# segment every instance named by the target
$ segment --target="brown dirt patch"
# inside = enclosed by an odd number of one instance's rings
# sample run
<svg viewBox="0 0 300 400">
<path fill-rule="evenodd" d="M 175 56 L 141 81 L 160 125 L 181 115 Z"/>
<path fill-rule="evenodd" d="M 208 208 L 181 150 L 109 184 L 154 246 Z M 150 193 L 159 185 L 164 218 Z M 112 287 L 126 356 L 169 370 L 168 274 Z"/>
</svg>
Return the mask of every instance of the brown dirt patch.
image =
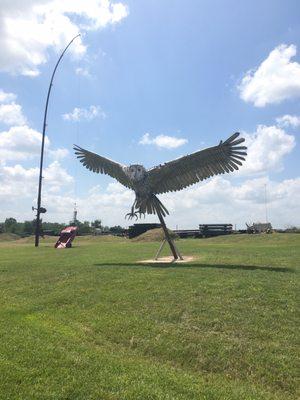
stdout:
<svg viewBox="0 0 300 400">
<path fill-rule="evenodd" d="M 169 264 L 176 263 L 185 263 L 190 262 L 195 260 L 195 257 L 193 256 L 183 256 L 183 260 L 177 259 L 179 260 L 173 260 L 175 259 L 171 256 L 166 256 L 168 257 L 162 257 L 156 260 L 155 259 L 143 260 L 137 262 L 142 263 L 157 263 L 161 264 L 164 263 Z"/>
</svg>

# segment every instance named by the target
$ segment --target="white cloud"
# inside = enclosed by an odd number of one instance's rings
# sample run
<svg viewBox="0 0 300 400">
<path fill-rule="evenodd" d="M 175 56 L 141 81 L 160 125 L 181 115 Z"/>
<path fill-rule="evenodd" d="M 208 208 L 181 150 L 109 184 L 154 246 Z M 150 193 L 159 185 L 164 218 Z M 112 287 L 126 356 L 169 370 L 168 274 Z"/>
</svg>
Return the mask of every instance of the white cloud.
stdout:
<svg viewBox="0 0 300 400">
<path fill-rule="evenodd" d="M 275 126 L 269 126 L 259 125 L 255 133 L 252 134 L 242 133 L 246 140 L 245 144 L 248 147 L 246 160 L 238 173 L 239 175 L 256 174 L 268 171 L 280 171 L 283 167 L 282 163 L 284 156 L 290 153 L 295 146 L 295 140 L 294 136 L 288 134 L 282 129 Z"/>
<path fill-rule="evenodd" d="M 57 148 L 59 149 L 51 150 L 52 149 L 48 150 L 48 152 L 49 156 L 54 160 L 59 161 L 57 160 L 61 160 L 67 157 L 70 153 L 68 149 L 64 148 Z"/>
<path fill-rule="evenodd" d="M 21 165 L 17 164 L 13 166 L 0 165 L 0 196 L 1 204 L 7 202 L 8 206 L 17 204 L 17 208 L 21 207 L 20 199 L 25 202 L 28 198 L 32 203 L 37 193 L 37 191 L 39 168 L 26 168 Z M 61 165 L 58 161 L 55 161 L 43 170 L 43 191 L 46 193 L 57 192 L 63 188 L 65 189 L 72 184 L 73 184 L 74 180 Z M 4 207 L 2 212 L 5 212 Z"/>
<path fill-rule="evenodd" d="M 41 133 L 25 125 L 23 126 L 17 126 L 11 127 L 8 131 L 0 132 L 0 152 L 2 160 L 13 160 L 15 161 L 20 160 L 24 160 L 33 156 L 40 154 L 41 142 L 42 137 Z M 45 146 L 49 146 L 49 140 L 46 136 L 45 141 Z"/>
<path fill-rule="evenodd" d="M 15 94 L 11 93 L 4 92 L 1 88 L 0 90 L 0 103 L 13 102 L 15 99 L 16 101 L 17 96 Z"/>
<path fill-rule="evenodd" d="M 276 118 L 276 121 L 280 127 L 290 127 L 295 128 L 299 126 L 300 126 L 300 116 L 286 114 L 280 117 Z"/>
<path fill-rule="evenodd" d="M 0 25 L 1 29 L 0 42 L 1 53 L 0 64 L 0 70 L 8 73 L 25 75 L 33 77 L 39 75 L 39 66 L 47 61 L 48 51 L 51 47 L 56 51 L 61 51 L 72 38 L 80 31 L 97 30 L 119 22 L 128 15 L 128 8 L 122 2 L 114 3 L 110 0 L 36 0 L 27 1 L 12 0 L 1 2 Z M 79 37 L 70 48 L 70 52 L 77 56 L 81 55 L 87 50 Z"/>
<path fill-rule="evenodd" d="M 85 77 L 89 77 L 87 78 L 91 77 L 91 75 L 88 69 L 88 68 L 79 67 L 75 69 L 76 76 L 77 75 L 83 76 Z"/>
<path fill-rule="evenodd" d="M 9 125 L 22 125 L 26 124 L 26 119 L 24 115 L 22 110 L 22 106 L 16 103 L 17 95 L 13 93 L 9 93 L 5 92 L 0 88 L 0 122 Z"/>
<path fill-rule="evenodd" d="M 250 222 L 265 221 L 265 185 L 267 185 L 267 204 L 269 219 L 274 227 L 283 227 L 292 224 L 300 225 L 300 178 L 285 180 L 281 182 L 271 181 L 267 177 L 251 179 L 243 182 L 242 184 L 234 184 L 225 177 L 216 177 L 212 179 L 193 186 L 179 193 L 174 193 L 161 196 L 161 200 L 166 204 L 170 212 L 169 223 L 173 228 L 177 225 L 181 228 L 196 228 L 197 224 L 206 223 L 231 223 L 236 224 L 241 228 L 245 228 L 245 222 Z"/>
<path fill-rule="evenodd" d="M 100 106 L 91 105 L 88 109 L 75 107 L 72 112 L 68 113 L 62 115 L 63 119 L 67 121 L 73 121 L 75 122 L 85 120 L 89 121 L 92 120 L 97 117 L 104 119 L 106 118 L 106 114 L 105 113 L 101 108 Z"/>
<path fill-rule="evenodd" d="M 188 141 L 187 139 L 174 137 L 165 135 L 158 135 L 152 138 L 149 133 L 145 133 L 147 134 L 144 134 L 139 142 L 139 144 L 146 145 L 154 145 L 158 147 L 159 148 L 165 148 L 170 149 L 177 148 L 187 143 Z"/>
<path fill-rule="evenodd" d="M 43 173 L 44 181 L 44 185 L 55 186 L 60 188 L 73 183 L 74 182 L 74 178 L 70 175 L 67 172 L 61 165 L 58 161 L 53 161 L 49 166 L 44 169 Z"/>
<path fill-rule="evenodd" d="M 15 103 L 16 95 L 12 93 L 6 93 L 0 89 L 0 102 L 5 103 L 0 105 L 0 122 L 9 125 L 13 125 L 6 131 L 0 132 L 0 161 L 2 164 L 7 161 L 17 161 L 24 160 L 40 155 L 42 137 L 41 133 L 31 128 L 27 124 L 27 120 L 23 113 L 21 105 Z M 47 136 L 45 138 L 45 147 L 46 153 L 54 160 L 60 160 L 64 158 L 70 153 L 66 148 L 50 149 L 50 142 Z"/>
<path fill-rule="evenodd" d="M 257 107 L 263 107 L 269 104 L 276 104 L 280 103 L 284 100 L 295 98 L 300 96 L 300 63 L 291 61 L 291 60 L 296 54 L 297 50 L 295 45 L 288 46 L 283 44 L 272 50 L 268 56 L 260 65 L 257 69 L 249 71 L 242 80 L 238 88 L 240 92 L 240 97 L 246 102 L 251 102 Z"/>
<path fill-rule="evenodd" d="M 10 205 L 14 204 L 16 207 L 16 202 L 19 202 L 21 198 L 25 202 L 28 197 L 32 193 L 37 190 L 38 168 L 34 168 L 26 169 L 18 164 L 11 167 L 7 166 L 0 166 L 0 198 L 4 214 L 7 208 L 9 209 Z"/>
<path fill-rule="evenodd" d="M 13 102 L 9 104 L 0 104 L 0 122 L 1 122 L 8 125 L 25 125 L 26 123 L 26 119 L 24 115 L 23 114 L 21 105 L 17 104 Z"/>
<path fill-rule="evenodd" d="M 31 159 L 40 156 L 42 135 L 41 133 L 25 125 L 23 126 L 14 126 L 6 131 L 0 132 L 0 156 L 1 162 L 14 161 L 19 161 Z M 45 138 L 45 145 L 46 155 L 48 155 L 54 160 L 60 160 L 68 156 L 69 152 L 66 148 L 50 149 L 50 142 L 47 136 Z"/>
</svg>

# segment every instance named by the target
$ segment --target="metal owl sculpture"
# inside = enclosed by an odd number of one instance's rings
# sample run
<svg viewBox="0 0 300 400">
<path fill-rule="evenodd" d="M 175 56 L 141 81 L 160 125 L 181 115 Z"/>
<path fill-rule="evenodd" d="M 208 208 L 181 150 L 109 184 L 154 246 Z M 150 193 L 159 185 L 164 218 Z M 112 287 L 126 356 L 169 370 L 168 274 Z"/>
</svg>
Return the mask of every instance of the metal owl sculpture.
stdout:
<svg viewBox="0 0 300 400">
<path fill-rule="evenodd" d="M 173 191 L 179 191 L 195 183 L 216 175 L 232 172 L 239 169 L 245 159 L 247 146 L 238 146 L 244 142 L 245 138 L 238 138 L 239 133 L 235 133 L 225 141 L 221 141 L 219 145 L 202 150 L 149 169 L 137 164 L 126 166 L 81 148 L 76 145 L 74 147 L 75 153 L 83 165 L 89 170 L 97 173 L 106 174 L 116 179 L 122 184 L 135 192 L 136 197 L 131 209 L 131 212 L 125 215 L 131 218 L 140 216 L 143 214 L 157 214 L 164 229 L 165 227 L 163 217 L 169 214 L 167 209 L 155 195 Z M 176 257 L 165 231 L 166 236 L 175 259 Z"/>
</svg>

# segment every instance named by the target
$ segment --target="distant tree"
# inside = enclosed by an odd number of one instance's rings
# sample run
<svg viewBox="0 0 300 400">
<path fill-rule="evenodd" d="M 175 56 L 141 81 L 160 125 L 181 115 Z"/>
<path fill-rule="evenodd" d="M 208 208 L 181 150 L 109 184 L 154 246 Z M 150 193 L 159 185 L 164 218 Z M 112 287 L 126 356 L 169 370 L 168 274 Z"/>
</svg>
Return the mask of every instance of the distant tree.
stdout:
<svg viewBox="0 0 300 400">
<path fill-rule="evenodd" d="M 101 220 L 97 219 L 95 221 L 91 222 L 92 233 L 95 234 L 98 232 L 103 230 L 102 224 Z"/>
<path fill-rule="evenodd" d="M 78 235 L 83 235 L 92 233 L 92 229 L 89 221 L 84 221 L 83 223 L 78 220 L 76 220 L 74 224 L 74 221 L 70 222 L 70 225 L 77 226 L 78 228 L 78 232 L 77 230 Z"/>
<path fill-rule="evenodd" d="M 65 224 L 54 222 L 44 222 L 43 225 L 43 229 L 45 233 L 45 234 L 50 235 L 59 235 L 62 229 L 65 228 Z"/>
<path fill-rule="evenodd" d="M 84 221 L 80 228 L 80 234 L 90 234 L 92 231 L 90 224 L 90 222 L 88 221 Z"/>
<path fill-rule="evenodd" d="M 119 225 L 115 226 L 111 227 L 110 226 L 109 231 L 115 234 L 123 234 L 125 230 L 124 228 Z"/>
<path fill-rule="evenodd" d="M 31 220 L 33 221 L 24 221 L 23 225 L 23 229 L 22 230 L 24 234 L 30 234 L 30 235 L 34 233 L 35 231 L 35 220 Z"/>
<path fill-rule="evenodd" d="M 11 218 L 6 218 L 5 222 L 0 223 L 0 233 L 6 232 L 9 233 L 13 233 L 21 235 L 31 235 L 35 233 L 36 220 L 27 220 L 23 222 L 18 222 L 15 218 L 9 217 Z M 110 232 L 116 234 L 124 234 L 124 229 L 119 225 L 110 227 L 102 225 L 102 222 L 99 218 L 91 222 L 87 221 L 82 222 L 78 220 L 69 222 L 69 224 L 78 227 L 78 234 L 81 235 L 91 234 L 95 233 L 95 229 L 100 229 L 104 232 Z M 66 228 L 66 224 L 59 223 L 55 222 L 45 222 L 41 221 L 42 230 L 41 233 L 46 234 L 59 235 L 62 229 Z"/>
<path fill-rule="evenodd" d="M 102 227 L 102 221 L 98 219 L 94 220 L 96 221 L 91 222 L 91 226 L 94 228 L 101 229 Z"/>
<path fill-rule="evenodd" d="M 300 233 L 300 227 L 294 226 L 287 226 L 285 232 L 292 233 Z"/>
<path fill-rule="evenodd" d="M 15 233 L 17 230 L 17 220 L 14 218 L 6 218 L 5 222 L 4 223 L 4 231 L 8 233 Z"/>
</svg>

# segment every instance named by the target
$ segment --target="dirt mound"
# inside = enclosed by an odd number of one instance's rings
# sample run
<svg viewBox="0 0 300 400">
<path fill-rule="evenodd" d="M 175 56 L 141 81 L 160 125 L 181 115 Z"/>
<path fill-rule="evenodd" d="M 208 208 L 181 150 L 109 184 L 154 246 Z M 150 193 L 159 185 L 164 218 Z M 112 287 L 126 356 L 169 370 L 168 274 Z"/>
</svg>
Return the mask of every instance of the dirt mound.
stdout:
<svg viewBox="0 0 300 400">
<path fill-rule="evenodd" d="M 0 242 L 12 241 L 20 239 L 20 236 L 17 235 L 12 233 L 1 233 L 0 236 Z"/>
<path fill-rule="evenodd" d="M 161 241 L 165 238 L 164 233 L 162 228 L 155 228 L 157 229 L 152 229 L 132 239 L 131 240 L 135 242 L 146 241 L 144 242 Z M 169 230 L 168 230 L 172 239 L 178 239 L 178 237 L 173 231 Z"/>
</svg>

